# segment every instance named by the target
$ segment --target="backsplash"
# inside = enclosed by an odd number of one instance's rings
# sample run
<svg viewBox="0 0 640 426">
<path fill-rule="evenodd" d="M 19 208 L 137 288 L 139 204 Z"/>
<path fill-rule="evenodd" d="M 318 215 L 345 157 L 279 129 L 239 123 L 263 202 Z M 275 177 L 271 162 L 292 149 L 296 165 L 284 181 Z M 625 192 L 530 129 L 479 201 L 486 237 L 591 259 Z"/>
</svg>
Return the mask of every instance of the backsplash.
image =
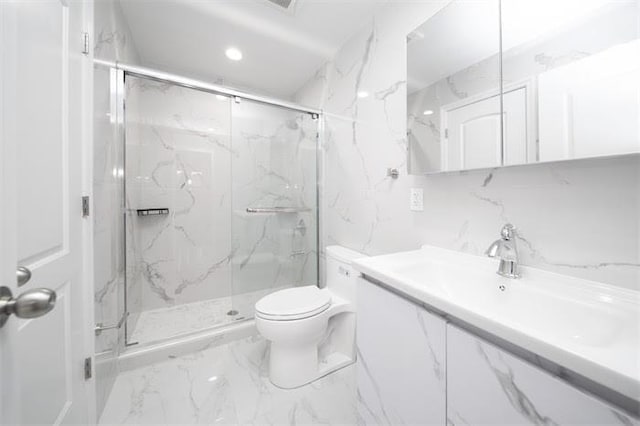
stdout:
<svg viewBox="0 0 640 426">
<path fill-rule="evenodd" d="M 480 255 L 498 235 L 502 225 L 509 221 L 518 228 L 521 264 L 638 290 L 640 286 L 640 156 L 634 156 L 555 163 L 427 176 L 407 176 L 406 99 L 406 35 L 436 12 L 444 3 L 429 2 L 382 6 L 373 21 L 342 47 L 333 60 L 324 65 L 295 96 L 299 103 L 325 109 L 322 209 L 322 246 L 339 244 L 373 255 L 418 248 L 423 243 Z M 424 189 L 424 212 L 409 211 L 409 191 L 412 187 Z M 400 176 L 396 181 L 385 175 L 388 167 L 400 168 Z"/>
</svg>

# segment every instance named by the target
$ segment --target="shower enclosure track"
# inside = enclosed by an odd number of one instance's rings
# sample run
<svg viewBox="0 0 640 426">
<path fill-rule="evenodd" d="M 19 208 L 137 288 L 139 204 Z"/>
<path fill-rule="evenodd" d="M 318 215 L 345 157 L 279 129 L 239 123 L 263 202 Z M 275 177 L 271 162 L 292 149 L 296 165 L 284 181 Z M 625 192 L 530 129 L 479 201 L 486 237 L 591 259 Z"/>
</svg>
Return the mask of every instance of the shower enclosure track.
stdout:
<svg viewBox="0 0 640 426">
<path fill-rule="evenodd" d="M 166 82 L 189 88 L 196 89 L 212 93 L 236 98 L 236 101 L 244 99 L 289 109 L 310 114 L 316 119 L 323 111 L 270 97 L 251 94 L 226 87 L 169 73 L 139 66 L 98 59 L 94 59 L 95 64 L 124 71 L 130 75 L 147 78 L 162 82 Z"/>
</svg>

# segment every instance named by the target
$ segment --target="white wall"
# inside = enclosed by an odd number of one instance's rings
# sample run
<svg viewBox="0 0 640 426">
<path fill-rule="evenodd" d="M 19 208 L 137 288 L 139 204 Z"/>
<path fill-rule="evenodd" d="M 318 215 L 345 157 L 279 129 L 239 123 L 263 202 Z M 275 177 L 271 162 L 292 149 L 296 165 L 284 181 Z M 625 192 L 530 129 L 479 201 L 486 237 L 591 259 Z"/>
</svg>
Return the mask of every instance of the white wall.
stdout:
<svg viewBox="0 0 640 426">
<path fill-rule="evenodd" d="M 640 224 L 640 159 L 636 156 L 614 159 L 600 159 L 469 172 L 456 172 L 430 177 L 406 176 L 406 35 L 438 10 L 443 2 L 423 3 L 392 3 L 383 7 L 370 25 L 346 43 L 333 60 L 320 69 L 296 96 L 298 102 L 326 109 L 326 129 L 324 163 L 324 190 L 322 195 L 323 245 L 340 244 L 372 255 L 416 248 L 425 243 L 480 255 L 499 234 L 500 227 L 507 221 L 516 225 L 522 237 L 519 242 L 523 264 L 640 290 L 640 254 L 638 239 Z M 409 190 L 412 186 L 424 188 L 425 212 L 410 212 L 409 207 Z M 388 167 L 400 167 L 400 177 L 395 181 L 385 175 Z M 357 98 L 357 92 L 369 92 L 367 98 Z"/>
</svg>

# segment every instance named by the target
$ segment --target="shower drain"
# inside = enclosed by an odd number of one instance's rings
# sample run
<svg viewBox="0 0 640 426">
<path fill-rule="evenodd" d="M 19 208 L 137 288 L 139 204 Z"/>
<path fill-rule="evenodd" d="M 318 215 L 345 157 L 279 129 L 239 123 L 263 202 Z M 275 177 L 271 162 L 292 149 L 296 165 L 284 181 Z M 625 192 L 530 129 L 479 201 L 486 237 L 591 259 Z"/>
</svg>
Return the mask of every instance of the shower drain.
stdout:
<svg viewBox="0 0 640 426">
<path fill-rule="evenodd" d="M 227 312 L 228 317 L 229 316 L 233 316 L 238 315 L 239 312 L 236 310 L 233 309 Z"/>
</svg>

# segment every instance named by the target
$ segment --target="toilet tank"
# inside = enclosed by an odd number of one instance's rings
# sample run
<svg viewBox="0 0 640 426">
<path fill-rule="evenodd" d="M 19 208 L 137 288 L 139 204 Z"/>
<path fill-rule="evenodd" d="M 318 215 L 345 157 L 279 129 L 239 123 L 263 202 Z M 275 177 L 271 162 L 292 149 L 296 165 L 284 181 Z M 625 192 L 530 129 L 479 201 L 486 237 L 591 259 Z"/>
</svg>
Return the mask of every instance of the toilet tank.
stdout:
<svg viewBox="0 0 640 426">
<path fill-rule="evenodd" d="M 351 266 L 352 261 L 366 256 L 360 253 L 341 246 L 328 246 L 326 249 L 326 288 L 334 294 L 350 302 L 355 303 L 356 285 L 358 274 Z"/>
</svg>

